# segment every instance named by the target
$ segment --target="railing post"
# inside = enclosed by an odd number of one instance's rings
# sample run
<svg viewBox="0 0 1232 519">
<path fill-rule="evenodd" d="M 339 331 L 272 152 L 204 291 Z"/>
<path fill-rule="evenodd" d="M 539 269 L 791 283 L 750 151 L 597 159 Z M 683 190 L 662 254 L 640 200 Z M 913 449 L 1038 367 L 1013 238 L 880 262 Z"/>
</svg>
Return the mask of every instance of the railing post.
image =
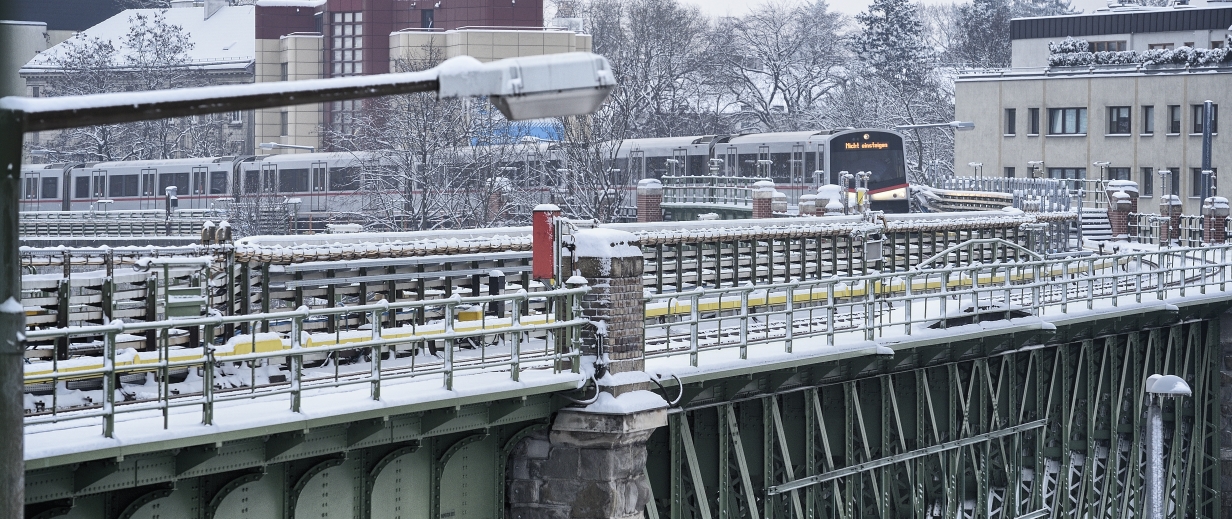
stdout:
<svg viewBox="0 0 1232 519">
<path fill-rule="evenodd" d="M 302 318 L 298 316 L 292 318 L 291 337 L 292 346 L 290 383 L 291 387 L 291 408 L 292 412 L 299 413 L 301 409 L 302 371 L 303 367 L 303 350 L 301 337 L 302 323 Z M 255 326 L 251 328 L 255 333 Z"/>
<path fill-rule="evenodd" d="M 445 390 L 453 390 L 453 370 L 454 350 L 455 340 L 450 336 L 454 331 L 454 322 L 457 297 L 445 304 L 444 321 L 444 333 L 447 337 L 444 341 L 443 363 L 444 379 Z"/>
<path fill-rule="evenodd" d="M 381 362 L 383 354 L 383 347 L 378 344 L 374 344 L 370 350 L 371 358 L 370 367 L 371 389 L 370 393 L 371 399 L 379 401 L 381 397 Z M 379 309 L 372 311 L 370 320 L 372 341 L 378 341 L 382 338 L 381 330 L 382 316 L 385 312 Z M 387 300 L 384 301 L 387 310 L 388 306 Z"/>
<path fill-rule="evenodd" d="M 115 371 L 115 343 L 116 331 L 107 331 L 104 336 L 103 382 L 102 386 L 103 392 L 103 400 L 102 404 L 103 410 L 104 437 L 109 438 L 114 437 L 115 412 L 114 406 L 115 390 L 117 379 Z"/>
<path fill-rule="evenodd" d="M 0 109 L 0 162 L 4 167 L 0 174 L 0 253 L 0 348 L 0 446 L 0 516 L 6 517 L 22 517 L 24 513 L 24 481 L 23 426 L 24 412 L 23 389 L 23 362 L 25 314 L 21 304 L 21 280 L 19 226 L 20 178 L 23 129 L 23 113 Z"/>
<path fill-rule="evenodd" d="M 205 362 L 202 367 L 202 374 L 203 410 L 202 421 L 203 425 L 212 425 L 213 419 L 213 414 L 215 351 L 213 343 L 215 335 L 215 331 L 216 325 L 212 324 L 205 325 L 204 339 L 202 343 L 205 357 Z"/>
<path fill-rule="evenodd" d="M 522 298 L 511 300 L 512 305 L 510 314 L 511 324 L 511 372 L 511 377 L 512 381 L 516 382 L 520 380 L 520 356 L 521 340 L 522 332 L 518 330 L 521 326 L 521 310 Z"/>
</svg>

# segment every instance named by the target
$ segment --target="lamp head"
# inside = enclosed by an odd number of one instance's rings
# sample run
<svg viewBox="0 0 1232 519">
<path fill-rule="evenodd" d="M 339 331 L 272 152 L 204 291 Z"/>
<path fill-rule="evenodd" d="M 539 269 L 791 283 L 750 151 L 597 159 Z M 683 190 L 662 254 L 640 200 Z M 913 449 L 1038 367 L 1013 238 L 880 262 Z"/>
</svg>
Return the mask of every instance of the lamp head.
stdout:
<svg viewBox="0 0 1232 519">
<path fill-rule="evenodd" d="M 954 121 L 949 123 L 950 127 L 951 127 L 958 131 L 970 131 L 975 129 L 975 123 L 970 121 Z"/>
<path fill-rule="evenodd" d="M 1156 374 L 1149 376 L 1145 384 L 1145 389 L 1147 393 L 1160 396 L 1167 396 L 1171 397 L 1188 396 L 1192 396 L 1192 391 L 1186 382 L 1180 377 L 1173 375 L 1165 375 Z"/>
</svg>

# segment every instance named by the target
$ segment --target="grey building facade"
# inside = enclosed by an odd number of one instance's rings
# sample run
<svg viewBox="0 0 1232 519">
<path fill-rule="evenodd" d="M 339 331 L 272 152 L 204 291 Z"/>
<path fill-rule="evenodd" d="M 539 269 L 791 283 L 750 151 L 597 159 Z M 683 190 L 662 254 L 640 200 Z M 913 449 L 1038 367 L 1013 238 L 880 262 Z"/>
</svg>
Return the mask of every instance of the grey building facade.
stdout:
<svg viewBox="0 0 1232 519">
<path fill-rule="evenodd" d="M 1047 176 L 1055 178 L 1124 179 L 1138 181 L 1142 194 L 1140 210 L 1155 213 L 1163 190 L 1159 169 L 1172 171 L 1170 191 L 1182 198 L 1185 214 L 1196 214 L 1200 207 L 1202 152 L 1202 104 L 1209 99 L 1215 104 L 1213 167 L 1225 196 L 1232 191 L 1232 151 L 1219 133 L 1219 106 L 1232 107 L 1232 61 L 1198 66 L 1183 64 L 1131 64 L 1052 67 L 1015 67 L 1008 70 L 967 72 L 956 80 L 956 119 L 975 122 L 977 131 L 956 134 L 956 170 L 960 175 Z M 1179 25 L 1187 30 L 1125 35 L 1123 26 L 1106 22 L 1108 13 L 1065 17 L 1082 23 L 1058 24 L 1058 18 L 1015 20 L 1015 37 L 1061 34 L 1062 29 L 1086 32 L 1078 35 L 1092 42 L 1102 38 L 1126 38 L 1149 41 L 1173 38 L 1225 38 L 1229 27 L 1218 28 Z M 1014 63 L 1038 58 L 1048 63 L 1047 41 L 1041 49 L 1014 41 Z M 1183 14 L 1199 12 L 1211 23 L 1232 15 L 1232 7 L 1180 10 Z M 1143 25 L 1142 14 L 1193 22 L 1194 18 L 1175 17 L 1175 8 L 1133 12 Z M 1059 26 L 1053 33 L 1018 31 L 1031 20 L 1044 20 L 1040 27 Z M 969 167 L 970 162 L 983 164 L 982 168 Z"/>
</svg>

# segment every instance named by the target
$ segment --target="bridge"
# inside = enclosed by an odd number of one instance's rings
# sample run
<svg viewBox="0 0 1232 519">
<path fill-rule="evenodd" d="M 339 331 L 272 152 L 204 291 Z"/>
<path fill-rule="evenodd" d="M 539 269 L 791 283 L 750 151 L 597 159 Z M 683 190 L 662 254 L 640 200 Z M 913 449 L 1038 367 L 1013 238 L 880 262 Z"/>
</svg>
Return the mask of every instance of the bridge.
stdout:
<svg viewBox="0 0 1232 519">
<path fill-rule="evenodd" d="M 246 238 L 202 233 L 202 244 L 145 248 L 18 248 L 17 200 L 22 132 L 432 90 L 444 96 L 492 94 L 503 112 L 529 118 L 585 113 L 581 96 L 611 88 L 605 63 L 582 55 L 583 73 L 552 75 L 569 80 L 569 103 L 546 103 L 537 81 L 504 83 L 507 68 L 537 70 L 534 60 L 459 65 L 409 74 L 212 90 L 79 99 L 0 101 L 0 192 L 10 195 L 0 202 L 0 387 L 0 506 L 6 516 L 96 518 L 512 517 L 516 518 L 1135 517 L 1147 515 L 1145 480 L 1162 483 L 1159 509 L 1171 517 L 1228 516 L 1224 372 L 1232 342 L 1222 339 L 1230 298 L 1226 213 L 1197 217 L 1138 215 L 1126 187 L 1109 186 L 1107 216 L 1115 245 L 1087 246 L 1080 233 L 1086 212 L 1031 192 L 1018 210 L 915 215 L 835 214 L 821 204 L 822 215 L 779 218 L 773 190 L 736 180 L 713 186 L 683 185 L 680 199 L 648 184 L 646 203 L 711 204 L 729 187 L 748 197 L 749 215 L 734 210 L 723 220 L 603 225 L 565 219 L 550 206 L 537 209 L 534 227 L 370 235 Z M 1190 397 L 1158 400 L 1145 392 L 1149 375 L 1179 375 L 1193 389 Z M 939 199 L 982 205 L 1005 199 L 951 186 Z M 1147 432 L 1147 407 L 1161 409 L 1162 433 Z M 578 108 L 569 114 L 537 112 L 547 106 Z"/>
</svg>

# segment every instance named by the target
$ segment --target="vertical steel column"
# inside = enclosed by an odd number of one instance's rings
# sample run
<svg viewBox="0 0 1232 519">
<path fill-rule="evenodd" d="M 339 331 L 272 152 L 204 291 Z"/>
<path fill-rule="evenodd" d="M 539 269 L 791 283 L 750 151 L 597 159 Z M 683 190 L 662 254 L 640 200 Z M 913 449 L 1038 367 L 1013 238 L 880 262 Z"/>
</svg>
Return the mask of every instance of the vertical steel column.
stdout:
<svg viewBox="0 0 1232 519">
<path fill-rule="evenodd" d="M 21 271 L 19 249 L 19 229 L 20 179 L 23 127 L 23 113 L 5 110 L 0 110 L 0 191 L 3 197 L 0 201 L 0 447 L 0 503 L 0 516 L 16 518 L 24 516 L 23 406 L 23 362 L 25 315 L 21 304 Z"/>
</svg>

